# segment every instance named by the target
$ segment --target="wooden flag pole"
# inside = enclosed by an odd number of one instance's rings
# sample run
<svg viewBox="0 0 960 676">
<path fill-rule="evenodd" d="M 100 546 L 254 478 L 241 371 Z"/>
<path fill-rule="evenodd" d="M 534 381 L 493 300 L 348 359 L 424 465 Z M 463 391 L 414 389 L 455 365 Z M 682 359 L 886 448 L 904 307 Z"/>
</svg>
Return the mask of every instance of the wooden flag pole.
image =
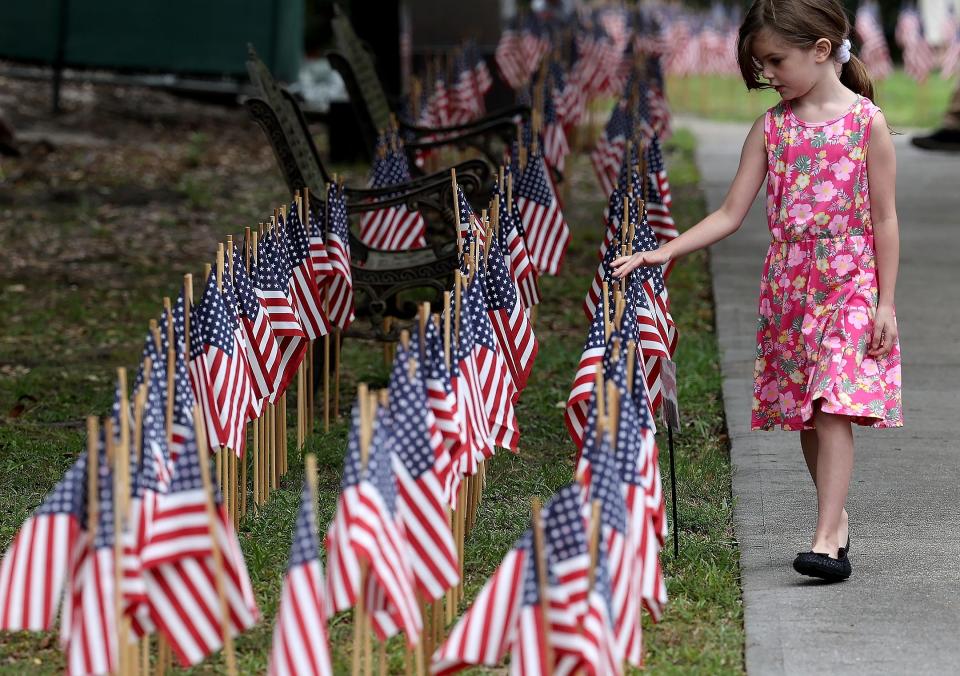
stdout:
<svg viewBox="0 0 960 676">
<path fill-rule="evenodd" d="M 364 658 L 364 636 L 367 623 L 365 593 L 367 564 L 364 560 L 361 564 L 357 597 L 354 606 L 353 631 L 352 676 L 359 676 Z M 365 470 L 369 454 L 370 430 L 368 423 L 369 414 L 367 410 L 369 405 L 368 388 L 365 383 L 359 383 L 358 388 L 358 401 L 360 417 L 359 442 L 360 448 L 360 465 L 361 473 Z"/>
<path fill-rule="evenodd" d="M 627 386 L 628 392 L 632 394 L 634 386 L 634 377 L 636 357 L 636 342 L 632 339 L 627 342 L 628 349 L 627 356 Z"/>
<path fill-rule="evenodd" d="M 604 281 L 602 283 L 602 306 L 604 330 L 605 339 L 609 339 L 612 329 L 609 312 L 609 287 L 608 282 Z"/>
<path fill-rule="evenodd" d="M 538 580 L 540 614 L 541 612 L 541 623 L 544 629 L 539 636 L 541 643 L 541 652 L 544 656 L 547 674 L 553 672 L 554 661 L 552 646 L 547 636 L 549 632 L 549 600 L 547 594 L 547 566 L 545 544 L 540 499 L 534 496 L 531 500 L 534 539 L 534 554 Z"/>
<path fill-rule="evenodd" d="M 223 558 L 217 535 L 217 517 L 213 500 L 213 490 L 209 470 L 209 461 L 204 426 L 200 421 L 199 408 L 194 405 L 194 424 L 197 441 L 201 477 L 204 487 L 206 511 L 211 541 L 211 552 L 214 564 L 214 575 L 220 610 L 220 624 L 224 645 L 224 652 L 228 675 L 234 676 L 238 673 L 230 624 L 230 617 L 225 588 L 225 574 Z"/>
<path fill-rule="evenodd" d="M 462 226 L 461 222 L 459 205 L 457 177 L 455 168 L 451 168 L 452 200 L 452 207 L 455 220 L 457 236 L 457 245 L 458 253 L 462 253 L 463 247 L 463 239 L 461 230 Z"/>
<path fill-rule="evenodd" d="M 129 416 L 126 369 L 120 366 L 117 370 L 118 385 L 120 390 L 120 413 L 119 448 L 114 448 L 113 435 L 108 425 L 107 434 L 108 461 L 113 467 L 112 477 L 113 483 L 113 503 L 114 603 L 117 644 L 117 657 L 118 673 L 125 674 L 132 671 L 131 646 L 129 639 L 130 618 L 123 615 L 123 597 L 121 593 L 123 576 L 123 539 L 127 510 L 127 502 L 130 492 L 127 474 L 130 451 L 131 436 Z M 150 360 L 148 357 L 144 369 L 145 376 L 149 379 Z"/>
<path fill-rule="evenodd" d="M 217 473 L 217 478 L 222 495 L 224 507 L 228 515 L 232 515 L 232 507 L 231 494 L 229 482 L 229 462 L 227 458 L 228 453 L 226 447 L 218 446 L 216 455 L 214 459 Z M 224 248 L 222 243 L 218 243 L 216 254 L 216 274 L 217 272 L 216 284 L 218 293 L 222 293 L 222 289 L 224 268 Z"/>
<path fill-rule="evenodd" d="M 444 308 L 443 317 L 443 330 L 444 356 L 447 369 L 449 371 L 451 364 L 451 295 L 449 291 L 445 291 L 443 297 Z"/>
<path fill-rule="evenodd" d="M 591 515 L 588 534 L 588 548 L 590 560 L 588 579 L 588 594 L 592 591 L 595 583 L 601 526 L 601 500 L 593 499 L 591 505 Z"/>
</svg>

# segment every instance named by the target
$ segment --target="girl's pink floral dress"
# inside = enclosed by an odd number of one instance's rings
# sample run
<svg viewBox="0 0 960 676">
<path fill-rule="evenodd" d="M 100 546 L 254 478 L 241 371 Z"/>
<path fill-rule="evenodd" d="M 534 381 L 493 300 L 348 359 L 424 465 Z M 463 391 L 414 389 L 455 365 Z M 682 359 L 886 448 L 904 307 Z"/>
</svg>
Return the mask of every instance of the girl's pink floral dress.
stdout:
<svg viewBox="0 0 960 676">
<path fill-rule="evenodd" d="M 871 220 L 866 163 L 871 124 L 878 109 L 867 97 L 860 97 L 842 117 L 823 123 L 807 123 L 795 117 L 788 101 L 767 110 L 763 126 L 768 159 L 767 214 L 772 238 L 761 281 L 752 429 L 812 429 L 814 404 L 820 398 L 822 411 L 850 416 L 857 424 L 879 427 L 902 427 L 900 347 L 897 343 L 886 357 L 876 359 L 866 356 L 878 300 L 875 251 Z"/>
</svg>

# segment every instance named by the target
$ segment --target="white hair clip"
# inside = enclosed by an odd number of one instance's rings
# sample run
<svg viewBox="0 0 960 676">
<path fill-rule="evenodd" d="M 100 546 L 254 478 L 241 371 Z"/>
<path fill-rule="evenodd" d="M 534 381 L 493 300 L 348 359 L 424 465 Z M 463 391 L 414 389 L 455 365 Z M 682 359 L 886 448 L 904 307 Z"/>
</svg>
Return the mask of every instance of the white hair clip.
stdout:
<svg viewBox="0 0 960 676">
<path fill-rule="evenodd" d="M 849 39 L 844 39 L 841 44 L 837 49 L 835 53 L 834 60 L 838 63 L 843 64 L 849 62 L 851 55 L 851 43 Z"/>
</svg>

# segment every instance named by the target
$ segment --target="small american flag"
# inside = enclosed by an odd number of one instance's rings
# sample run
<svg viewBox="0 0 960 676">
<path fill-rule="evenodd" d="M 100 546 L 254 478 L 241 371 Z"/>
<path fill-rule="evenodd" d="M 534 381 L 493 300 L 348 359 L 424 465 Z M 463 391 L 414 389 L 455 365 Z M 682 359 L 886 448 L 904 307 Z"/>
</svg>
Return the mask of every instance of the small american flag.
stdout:
<svg viewBox="0 0 960 676">
<path fill-rule="evenodd" d="M 526 69 L 522 61 L 522 55 L 520 47 L 520 39 L 516 31 L 512 28 L 508 28 L 502 32 L 495 50 L 495 61 L 499 72 L 503 80 L 513 89 L 518 89 L 524 85 L 527 77 Z"/>
<path fill-rule="evenodd" d="M 549 166 L 562 173 L 565 167 L 565 159 L 570 151 L 569 143 L 557 110 L 553 93 L 555 86 L 555 77 L 551 68 L 546 79 L 543 106 L 543 137 L 542 144 L 544 157 Z"/>
<path fill-rule="evenodd" d="M 236 303 L 228 283 L 223 285 L 223 294 L 217 288 L 217 272 L 212 270 L 200 302 L 193 313 L 196 322 L 192 324 L 190 373 L 195 395 L 203 413 L 211 452 L 218 446 L 230 448 L 242 456 L 246 440 L 246 423 L 250 414 L 252 393 L 249 368 L 236 311 Z"/>
<path fill-rule="evenodd" d="M 528 158 L 526 167 L 515 188 L 514 196 L 521 215 L 527 246 L 532 261 L 539 274 L 557 275 L 570 240 L 570 231 L 563 214 L 541 153 L 531 153 Z"/>
<path fill-rule="evenodd" d="M 607 343 L 606 339 L 603 312 L 603 305 L 599 304 L 594 313 L 574 381 L 567 402 L 565 412 L 565 422 L 571 437 L 578 449 L 582 447 L 584 431 L 589 409 L 589 402 L 594 390 L 596 373 L 601 366 Z"/>
<path fill-rule="evenodd" d="M 238 249 L 235 249 L 234 258 L 237 262 L 234 268 L 233 283 L 238 301 L 239 315 L 245 338 L 244 343 L 250 371 L 253 400 L 257 402 L 270 397 L 279 389 L 281 373 L 281 354 L 279 342 L 274 334 L 268 315 L 263 305 L 259 302 L 246 270 Z"/>
<path fill-rule="evenodd" d="M 230 631 L 237 633 L 255 625 L 259 615 L 243 556 L 230 518 L 221 504 L 219 492 L 214 490 L 215 521 L 212 533 L 207 514 L 207 495 L 201 476 L 200 458 L 196 435 L 185 439 L 184 451 L 177 460 L 173 479 L 168 492 L 159 495 L 148 539 L 141 551 L 152 623 L 163 633 L 183 666 L 194 665 L 222 646 L 221 615 L 215 581 L 215 571 L 212 549 L 214 537 L 221 552 L 224 571 L 223 581 L 228 601 Z"/>
<path fill-rule="evenodd" d="M 363 211 L 360 222 L 360 239 L 368 246 L 379 249 L 397 251 L 426 247 L 426 225 L 421 213 L 403 206 L 386 206 L 370 211 Z M 403 183 L 410 180 L 406 157 L 402 150 L 394 151 L 390 149 L 387 139 L 382 137 L 373 167 L 369 184 L 371 188 L 382 188 Z"/>
<path fill-rule="evenodd" d="M 486 276 L 481 269 L 475 275 L 473 281 L 463 294 L 461 314 L 461 338 L 466 324 L 470 325 L 473 332 L 473 351 L 484 405 L 492 436 L 492 440 L 495 445 L 515 451 L 519 440 L 520 432 L 513 404 L 517 397 L 517 390 L 506 361 L 498 346 L 488 313 L 486 301 Z"/>
<path fill-rule="evenodd" d="M 622 99 L 614 107 L 606 126 L 590 156 L 597 177 L 604 194 L 609 195 L 616 186 L 622 162 L 627 140 L 632 134 L 632 117 L 631 112 L 627 110 L 627 101 Z"/>
<path fill-rule="evenodd" d="M 480 86 L 476 79 L 476 72 L 472 64 L 468 59 L 469 55 L 463 50 L 454 61 L 453 83 L 450 110 L 451 110 L 451 124 L 465 124 L 480 117 L 485 113 L 484 98 L 480 90 Z"/>
<path fill-rule="evenodd" d="M 860 56 L 872 79 L 883 79 L 889 76 L 893 70 L 893 66 L 880 18 L 879 4 L 872 0 L 868 0 L 861 3 L 857 10 L 855 20 L 855 29 L 861 42 Z"/>
<path fill-rule="evenodd" d="M 437 675 L 451 674 L 474 665 L 498 666 L 506 653 L 516 630 L 524 587 L 524 579 L 532 553 L 532 535 L 528 530 L 506 555 L 497 569 L 481 590 L 472 604 L 451 631 L 447 639 L 436 651 L 431 660 L 431 673 Z"/>
<path fill-rule="evenodd" d="M 58 600 L 64 585 L 66 573 L 74 567 L 77 545 L 86 537 L 87 521 L 87 454 L 83 453 L 30 517 L 24 522 L 0 562 L 0 631 L 42 631 L 52 629 Z"/>
<path fill-rule="evenodd" d="M 351 526 L 361 509 L 360 483 L 362 471 L 360 453 L 360 421 L 359 408 L 355 406 L 345 454 L 338 501 L 334 517 L 328 529 L 325 541 L 327 556 L 326 596 L 329 615 L 352 608 L 356 601 L 360 582 L 360 561 L 352 543 Z"/>
<path fill-rule="evenodd" d="M 323 303 L 324 299 L 315 281 L 314 262 L 310 252 L 309 234 L 300 219 L 296 205 L 292 204 L 285 224 L 281 223 L 281 227 L 285 226 L 286 251 L 290 261 L 290 269 L 289 286 L 301 323 L 308 338 L 314 340 L 328 333 L 330 329 Z"/>
<path fill-rule="evenodd" d="M 485 59 L 477 48 L 476 43 L 471 41 L 467 43 L 465 50 L 468 61 L 474 63 L 473 67 L 478 90 L 481 95 L 485 94 L 492 88 L 493 80 Z"/>
<path fill-rule="evenodd" d="M 169 449 L 170 461 L 175 461 L 183 451 L 186 439 L 195 435 L 193 414 L 196 402 L 191 383 L 184 351 L 185 341 L 185 303 L 182 291 L 171 310 L 174 341 L 175 368 L 173 381 L 174 385 L 174 402 L 172 428 L 172 436 Z M 166 315 L 160 324 L 162 348 L 165 353 L 168 349 L 167 328 L 168 323 Z"/>
<path fill-rule="evenodd" d="M 368 563 L 370 575 L 367 580 L 366 595 L 373 627 L 380 640 L 385 640 L 400 631 L 405 631 L 408 646 L 416 646 L 422 627 L 422 619 L 415 590 L 416 583 L 408 548 L 409 538 L 401 511 L 398 482 L 395 474 L 390 441 L 396 436 L 389 410 L 380 407 L 374 424 L 367 466 L 359 484 L 360 506 L 350 527 L 350 535 L 353 546 L 360 560 Z"/>
<path fill-rule="evenodd" d="M 102 429 L 98 444 L 98 460 L 96 470 L 91 466 L 90 471 L 97 471 L 97 521 L 92 542 L 88 534 L 78 548 L 77 557 L 72 566 L 62 613 L 60 638 L 66 654 L 68 675 L 107 674 L 115 672 L 117 656 L 117 632 L 115 568 L 114 541 L 114 508 L 113 475 L 106 456 L 105 437 Z"/>
<path fill-rule="evenodd" d="M 320 558 L 313 495 L 306 477 L 302 488 L 300 508 L 297 515 L 286 575 L 283 584 L 277 618 L 274 626 L 272 648 L 268 668 L 269 676 L 294 676 L 301 674 L 328 676 L 332 673 L 327 631 L 327 614 L 323 592 L 323 568 Z"/>
<path fill-rule="evenodd" d="M 658 138 L 654 135 L 646 145 L 645 154 L 647 162 L 648 174 L 646 178 L 647 184 L 645 192 L 646 212 L 649 225 L 653 230 L 660 244 L 664 244 L 678 237 L 679 233 L 671 214 L 672 196 L 665 166 L 663 160 L 661 148 Z"/>
<path fill-rule="evenodd" d="M 515 282 L 508 271 L 496 238 L 492 238 L 486 257 L 487 263 L 485 270 L 485 287 L 488 314 L 493 331 L 497 339 L 499 349 L 508 367 L 515 386 L 517 399 L 526 385 L 539 349 L 537 340 L 522 304 L 519 299 Z"/>
<path fill-rule="evenodd" d="M 326 236 L 326 247 L 333 273 L 327 288 L 327 307 L 331 323 L 345 331 L 354 319 L 352 278 L 350 262 L 349 224 L 343 188 L 333 188 L 328 199 L 328 218 Z"/>
<path fill-rule="evenodd" d="M 309 246 L 314 278 L 322 292 L 328 279 L 333 272 L 326 250 L 324 228 L 327 215 L 326 201 L 311 201 L 309 212 Z"/>
<path fill-rule="evenodd" d="M 404 523 L 412 568 L 419 593 L 426 599 L 435 600 L 460 580 L 456 547 L 451 533 L 446 510 L 448 502 L 442 481 L 450 470 L 450 458 L 428 401 L 419 361 L 413 351 L 400 345 L 397 350 L 389 385 L 389 411 L 391 435 L 385 440 L 392 457 L 398 496 L 398 508 Z"/>
<path fill-rule="evenodd" d="M 920 83 L 924 82 L 935 65 L 936 61 L 933 51 L 924 36 L 920 16 L 915 7 L 904 7 L 899 14 L 895 31 L 896 40 L 903 50 L 904 67 L 907 74 Z"/>
<path fill-rule="evenodd" d="M 524 307 L 528 310 L 539 303 L 541 298 L 538 282 L 538 274 L 531 261 L 527 249 L 519 210 L 515 200 L 512 205 L 508 205 L 505 194 L 500 193 L 500 218 L 499 222 L 500 246 L 501 250 L 509 261 L 510 272 L 517 286 Z"/>
<path fill-rule="evenodd" d="M 255 293 L 266 313 L 270 327 L 277 341 L 280 353 L 278 371 L 278 385 L 273 389 L 271 401 L 275 401 L 284 392 L 295 376 L 308 346 L 305 333 L 289 293 L 289 287 L 278 268 L 276 257 L 279 245 L 272 233 L 266 232 L 258 240 L 256 261 L 251 261 L 251 279 Z"/>
<path fill-rule="evenodd" d="M 423 375 L 427 401 L 442 437 L 449 460 L 439 477 L 444 489 L 444 499 L 449 504 L 455 491 L 454 486 L 456 473 L 453 466 L 453 458 L 459 457 L 467 443 L 466 422 L 457 404 L 457 398 L 450 373 L 446 366 L 443 341 L 439 331 L 433 321 L 427 321 L 423 337 Z"/>
</svg>

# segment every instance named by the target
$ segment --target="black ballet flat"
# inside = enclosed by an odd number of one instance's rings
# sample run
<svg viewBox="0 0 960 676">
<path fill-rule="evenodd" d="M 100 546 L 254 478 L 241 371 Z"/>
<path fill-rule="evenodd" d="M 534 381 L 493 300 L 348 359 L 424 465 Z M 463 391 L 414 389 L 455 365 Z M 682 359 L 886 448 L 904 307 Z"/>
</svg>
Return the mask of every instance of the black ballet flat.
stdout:
<svg viewBox="0 0 960 676">
<path fill-rule="evenodd" d="M 817 553 L 812 551 L 799 553 L 793 563 L 794 569 L 800 574 L 833 582 L 845 580 L 850 577 L 853 570 L 844 548 L 840 548 L 838 552 L 838 559 L 833 559 L 825 554 Z"/>
<path fill-rule="evenodd" d="M 839 549 L 838 554 L 838 558 L 849 554 L 850 550 L 850 538 L 848 533 L 848 538 L 845 546 Z"/>
</svg>

